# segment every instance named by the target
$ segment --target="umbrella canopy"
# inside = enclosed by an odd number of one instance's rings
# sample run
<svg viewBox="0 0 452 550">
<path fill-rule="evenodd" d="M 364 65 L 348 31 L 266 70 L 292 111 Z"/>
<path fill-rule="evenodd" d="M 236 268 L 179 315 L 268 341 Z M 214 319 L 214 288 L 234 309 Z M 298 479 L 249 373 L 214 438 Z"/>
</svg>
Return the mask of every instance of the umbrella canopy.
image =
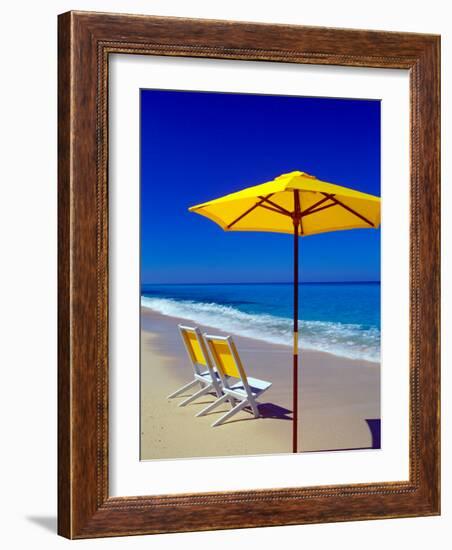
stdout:
<svg viewBox="0 0 452 550">
<path fill-rule="evenodd" d="M 306 172 L 294 171 L 280 176 L 272 180 L 189 208 L 190 211 L 204 216 L 215 222 L 227 231 L 255 231 L 289 233 L 294 235 L 294 286 L 293 343 L 293 452 L 297 452 L 298 392 L 298 268 L 299 236 L 304 236 L 327 232 L 360 228 L 377 228 L 380 223 L 380 198 L 345 187 L 320 180 Z"/>
<path fill-rule="evenodd" d="M 237 192 L 191 207 L 190 211 L 207 217 L 228 231 L 259 231 L 293 233 L 294 229 L 293 221 L 298 209 L 300 235 L 310 235 L 324 232 L 357 228 L 378 227 L 380 222 L 380 198 L 348 188 L 322 181 L 304 172 L 295 171 L 280 176 L 271 181 L 247 188 Z M 298 205 L 295 199 L 298 194 Z"/>
</svg>

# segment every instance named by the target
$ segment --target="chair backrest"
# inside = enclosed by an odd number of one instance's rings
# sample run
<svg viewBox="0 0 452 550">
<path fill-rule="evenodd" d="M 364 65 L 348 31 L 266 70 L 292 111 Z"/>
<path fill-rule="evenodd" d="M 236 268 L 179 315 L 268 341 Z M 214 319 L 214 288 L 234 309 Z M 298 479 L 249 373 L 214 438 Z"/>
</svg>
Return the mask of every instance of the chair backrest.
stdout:
<svg viewBox="0 0 452 550">
<path fill-rule="evenodd" d="M 241 380 L 247 392 L 250 393 L 250 389 L 248 383 L 246 373 L 234 342 L 231 336 L 224 337 L 204 334 L 204 337 L 207 343 L 211 356 L 214 361 L 225 388 L 231 387 L 228 381 L 229 376 Z"/>
<path fill-rule="evenodd" d="M 191 361 L 194 370 L 196 374 L 200 374 L 207 369 L 212 373 L 213 369 L 203 337 L 200 331 L 197 327 L 191 327 L 183 325 L 178 325 L 179 330 L 188 355 Z"/>
</svg>

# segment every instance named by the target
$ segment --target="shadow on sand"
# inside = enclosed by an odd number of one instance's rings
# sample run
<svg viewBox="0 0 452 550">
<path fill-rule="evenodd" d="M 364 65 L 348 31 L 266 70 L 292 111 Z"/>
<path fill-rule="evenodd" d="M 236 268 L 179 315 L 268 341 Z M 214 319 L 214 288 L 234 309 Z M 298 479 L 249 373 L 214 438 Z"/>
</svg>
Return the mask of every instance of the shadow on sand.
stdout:
<svg viewBox="0 0 452 550">
<path fill-rule="evenodd" d="M 292 411 L 283 407 L 268 402 L 268 403 L 259 404 L 259 411 L 263 419 L 264 418 L 270 418 L 284 420 L 292 420 L 291 413 L 292 415 Z"/>
<path fill-rule="evenodd" d="M 371 449 L 381 449 L 381 419 L 366 419 L 366 421 L 370 430 L 372 438 L 372 444 Z"/>
<path fill-rule="evenodd" d="M 264 419 L 268 418 L 282 420 L 292 420 L 292 416 L 288 416 L 292 413 L 292 411 L 269 402 L 267 403 L 259 403 L 258 407 L 260 415 L 260 419 Z M 250 407 L 247 406 L 242 410 L 250 414 L 248 416 L 244 417 L 229 419 L 222 424 L 222 426 L 226 426 L 229 424 L 260 420 L 255 418 Z M 216 414 L 213 412 L 209 414 Z"/>
</svg>

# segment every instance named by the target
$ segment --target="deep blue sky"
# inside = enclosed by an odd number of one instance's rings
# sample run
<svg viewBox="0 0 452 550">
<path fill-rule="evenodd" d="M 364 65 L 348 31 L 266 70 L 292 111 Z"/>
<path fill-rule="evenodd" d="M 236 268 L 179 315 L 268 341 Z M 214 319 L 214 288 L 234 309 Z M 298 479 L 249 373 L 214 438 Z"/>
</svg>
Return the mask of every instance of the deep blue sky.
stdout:
<svg viewBox="0 0 452 550">
<path fill-rule="evenodd" d="M 187 211 L 189 206 L 270 180 L 282 173 L 297 170 L 308 172 L 321 179 L 380 196 L 380 101 L 173 91 L 141 90 L 141 279 L 146 283 L 291 282 L 293 243 L 291 235 L 247 232 L 225 232 L 211 220 Z M 301 281 L 376 281 L 380 280 L 380 230 L 358 229 L 304 237 L 300 239 Z"/>
</svg>

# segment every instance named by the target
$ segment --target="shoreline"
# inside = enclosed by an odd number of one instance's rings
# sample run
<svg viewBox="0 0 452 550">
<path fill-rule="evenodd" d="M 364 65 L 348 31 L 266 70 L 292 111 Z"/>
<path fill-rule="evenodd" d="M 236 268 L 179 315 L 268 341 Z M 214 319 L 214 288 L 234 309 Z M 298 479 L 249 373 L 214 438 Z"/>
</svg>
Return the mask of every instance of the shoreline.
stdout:
<svg viewBox="0 0 452 550">
<path fill-rule="evenodd" d="M 230 334 L 274 345 L 279 345 L 292 347 L 293 331 L 293 321 L 289 318 L 263 312 L 259 313 L 253 313 L 242 311 L 228 304 L 222 305 L 215 303 L 193 302 L 167 298 L 142 296 L 140 305 L 142 309 L 170 317 L 185 319 L 185 323 L 194 323 L 203 325 L 214 331 L 223 330 Z M 380 348 L 377 344 L 379 329 L 371 324 L 365 329 L 357 322 L 345 322 L 307 319 L 303 320 L 299 319 L 299 329 L 302 335 L 300 349 L 325 353 L 353 360 L 363 360 L 373 363 L 380 363 Z"/>
<path fill-rule="evenodd" d="M 166 399 L 168 394 L 192 379 L 191 368 L 176 325 L 181 323 L 193 326 L 193 322 L 186 319 L 164 315 L 141 306 L 141 459 L 184 458 L 194 457 L 291 453 L 292 407 L 292 350 L 290 346 L 275 344 L 247 337 L 233 335 L 248 376 L 270 381 L 273 385 L 260 398 L 262 418 L 256 419 L 247 412 L 240 412 L 223 425 L 213 428 L 209 425 L 228 408 L 220 406 L 208 415 L 195 418 L 195 414 L 213 400 L 213 396 L 204 396 L 184 407 L 177 407 L 182 398 Z M 301 349 L 299 377 L 299 440 L 303 452 L 349 449 L 373 449 L 379 442 L 380 392 L 380 363 L 341 357 L 327 352 Z M 222 335 L 227 333 L 211 327 L 196 325 L 204 332 Z"/>
<path fill-rule="evenodd" d="M 246 341 L 254 342 L 256 346 L 264 345 L 279 349 L 283 352 L 289 350 L 292 356 L 292 345 L 272 342 L 262 339 L 255 338 L 250 336 L 245 336 L 229 331 L 227 332 L 207 324 L 200 324 L 190 319 L 182 317 L 163 314 L 145 306 L 141 306 L 141 326 L 142 330 L 148 316 L 152 317 L 156 316 L 167 319 L 172 319 L 176 324 L 184 324 L 190 326 L 198 326 L 202 331 L 209 334 L 228 335 L 232 335 L 235 340 L 240 339 Z M 380 362 L 364 359 L 349 357 L 328 351 L 309 348 L 305 348 L 300 344 L 300 352 L 304 354 L 317 354 L 324 355 L 326 361 L 329 358 L 341 360 L 345 360 L 351 362 L 358 362 L 363 365 L 371 367 L 380 367 Z M 144 330 L 147 330 L 145 326 Z"/>
</svg>

